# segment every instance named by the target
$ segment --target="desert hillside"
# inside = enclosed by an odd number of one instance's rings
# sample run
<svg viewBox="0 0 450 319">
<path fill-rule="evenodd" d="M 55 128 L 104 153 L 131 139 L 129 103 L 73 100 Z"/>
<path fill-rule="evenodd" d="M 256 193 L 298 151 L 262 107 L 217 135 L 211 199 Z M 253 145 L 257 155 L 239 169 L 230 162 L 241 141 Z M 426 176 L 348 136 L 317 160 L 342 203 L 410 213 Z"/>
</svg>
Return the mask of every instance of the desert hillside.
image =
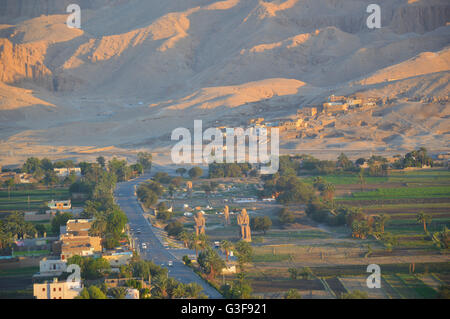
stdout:
<svg viewBox="0 0 450 319">
<path fill-rule="evenodd" d="M 436 152 L 450 150 L 449 90 L 450 66 L 450 3 L 445 0 L 380 0 L 382 28 L 370 30 L 366 25 L 368 0 L 167 0 L 106 0 L 78 1 L 82 11 L 81 30 L 66 27 L 68 0 L 0 0 L 0 161 L 5 165 L 35 154 L 53 158 L 124 154 L 143 148 L 164 154 L 171 149 L 170 134 L 175 127 L 192 127 L 194 119 L 204 119 L 204 125 L 245 126 L 250 119 L 260 117 L 271 119 L 294 116 L 298 110 L 308 105 L 321 105 L 331 94 L 380 99 L 375 109 L 315 120 L 303 133 L 282 135 L 282 147 L 284 152 L 317 152 L 325 156 L 347 150 L 354 153 L 371 151 L 396 153 L 423 145 Z"/>
</svg>

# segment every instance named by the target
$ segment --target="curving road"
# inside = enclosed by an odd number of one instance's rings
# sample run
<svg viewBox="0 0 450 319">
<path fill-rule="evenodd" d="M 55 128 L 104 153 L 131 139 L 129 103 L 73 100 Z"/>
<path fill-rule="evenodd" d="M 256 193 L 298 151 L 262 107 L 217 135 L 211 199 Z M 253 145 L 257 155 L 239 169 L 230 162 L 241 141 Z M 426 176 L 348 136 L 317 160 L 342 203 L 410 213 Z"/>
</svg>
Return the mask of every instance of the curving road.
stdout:
<svg viewBox="0 0 450 319">
<path fill-rule="evenodd" d="M 134 232 L 132 235 L 143 259 L 153 261 L 156 265 L 161 265 L 168 268 L 170 276 L 185 284 L 193 282 L 197 283 L 203 287 L 203 291 L 209 298 L 216 299 L 222 298 L 218 291 L 210 286 L 202 279 L 183 263 L 175 258 L 161 243 L 156 236 L 153 228 L 143 215 L 142 209 L 138 203 L 136 197 L 134 196 L 135 188 L 140 183 L 150 178 L 150 175 L 144 175 L 131 181 L 118 183 L 115 192 L 115 198 L 117 203 L 127 215 L 130 227 Z M 142 249 L 142 243 L 147 243 L 147 249 Z M 167 267 L 169 261 L 173 261 L 173 266 Z M 135 231 L 139 228 L 140 232 Z"/>
</svg>

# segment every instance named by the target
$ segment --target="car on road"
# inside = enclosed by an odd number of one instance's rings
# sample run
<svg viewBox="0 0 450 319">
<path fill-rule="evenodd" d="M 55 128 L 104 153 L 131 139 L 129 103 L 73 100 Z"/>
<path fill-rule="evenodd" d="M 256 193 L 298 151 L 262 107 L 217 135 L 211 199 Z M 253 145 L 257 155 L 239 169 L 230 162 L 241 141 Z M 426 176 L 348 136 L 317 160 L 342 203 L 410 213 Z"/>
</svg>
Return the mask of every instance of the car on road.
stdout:
<svg viewBox="0 0 450 319">
<path fill-rule="evenodd" d="M 168 266 L 171 267 L 173 266 L 173 261 L 168 261 Z"/>
<path fill-rule="evenodd" d="M 147 249 L 147 244 L 146 243 L 142 243 L 142 249 Z"/>
</svg>

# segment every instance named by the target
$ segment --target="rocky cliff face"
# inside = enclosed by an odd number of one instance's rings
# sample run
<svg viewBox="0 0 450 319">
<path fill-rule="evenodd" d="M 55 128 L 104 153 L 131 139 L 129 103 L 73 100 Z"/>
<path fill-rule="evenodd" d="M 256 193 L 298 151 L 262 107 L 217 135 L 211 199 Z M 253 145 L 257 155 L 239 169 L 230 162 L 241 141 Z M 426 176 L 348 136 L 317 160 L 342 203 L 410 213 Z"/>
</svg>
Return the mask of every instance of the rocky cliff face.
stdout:
<svg viewBox="0 0 450 319">
<path fill-rule="evenodd" d="M 450 21 L 450 5 L 448 1 L 446 4 L 439 4 L 433 5 L 427 4 L 407 6 L 402 6 L 396 9 L 391 21 L 390 26 L 395 32 L 402 33 L 407 33 L 412 32 L 419 33 L 423 33 L 431 31 L 439 27 L 444 26 Z"/>
<path fill-rule="evenodd" d="M 51 90 L 53 89 L 52 80 L 52 72 L 45 66 L 44 61 L 47 48 L 44 43 L 39 43 L 14 45 L 7 39 L 0 39 L 0 81 L 7 83 L 19 83 L 25 80 L 30 80 L 41 86 Z"/>
<path fill-rule="evenodd" d="M 305 1 L 291 10 L 299 12 L 294 15 L 290 15 L 289 18 L 301 27 L 318 29 L 326 27 L 336 27 L 345 32 L 354 33 L 363 31 L 367 31 L 366 22 L 368 14 L 364 14 L 368 5 L 375 2 L 381 6 L 381 13 L 382 27 L 388 27 L 395 32 L 401 34 L 411 32 L 422 33 L 431 31 L 439 27 L 444 26 L 450 21 L 450 5 L 448 2 L 439 0 L 435 1 L 431 0 L 425 1 L 408 1 L 411 3 L 405 3 L 406 1 L 391 0 L 369 1 L 347 1 L 315 0 L 315 4 L 311 1 Z M 317 7 L 317 6 L 324 9 L 316 12 L 310 8 Z"/>
</svg>

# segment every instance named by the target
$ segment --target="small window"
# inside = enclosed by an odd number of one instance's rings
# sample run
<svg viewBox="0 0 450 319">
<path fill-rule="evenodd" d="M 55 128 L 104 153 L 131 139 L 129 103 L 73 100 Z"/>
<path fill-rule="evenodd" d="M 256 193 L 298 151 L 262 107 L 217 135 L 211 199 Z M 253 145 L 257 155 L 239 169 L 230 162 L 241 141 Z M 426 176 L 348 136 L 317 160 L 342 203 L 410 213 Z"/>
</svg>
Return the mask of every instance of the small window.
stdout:
<svg viewBox="0 0 450 319">
<path fill-rule="evenodd" d="M 45 288 L 42 288 L 42 291 L 45 291 Z"/>
<path fill-rule="evenodd" d="M 53 288 L 53 291 L 56 292 L 56 288 Z"/>
<path fill-rule="evenodd" d="M 61 291 L 61 288 L 59 288 L 59 291 Z"/>
</svg>

